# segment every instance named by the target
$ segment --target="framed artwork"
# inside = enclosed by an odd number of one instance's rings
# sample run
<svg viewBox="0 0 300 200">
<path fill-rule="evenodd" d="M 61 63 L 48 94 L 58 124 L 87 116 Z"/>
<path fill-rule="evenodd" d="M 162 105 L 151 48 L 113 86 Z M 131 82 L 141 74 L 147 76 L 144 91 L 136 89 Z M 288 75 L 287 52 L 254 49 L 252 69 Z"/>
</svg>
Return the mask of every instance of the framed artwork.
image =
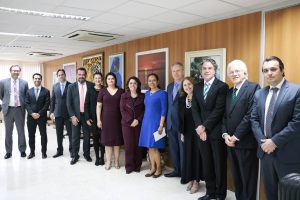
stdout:
<svg viewBox="0 0 300 200">
<path fill-rule="evenodd" d="M 185 52 L 185 76 L 190 76 L 195 78 L 196 82 L 199 82 L 202 77 L 201 76 L 201 70 L 199 67 L 200 63 L 202 62 L 204 58 L 211 58 L 215 60 L 218 66 L 216 74 L 216 77 L 221 80 L 225 82 L 226 76 L 226 48 L 220 48 L 218 49 L 214 49 L 197 51 Z"/>
<path fill-rule="evenodd" d="M 53 72 L 52 79 L 53 77 L 52 84 L 53 85 L 58 82 L 58 78 L 56 74 L 58 72 Z"/>
<path fill-rule="evenodd" d="M 71 62 L 73 63 L 69 63 L 63 64 L 63 69 L 65 70 L 67 82 L 68 81 L 72 83 L 76 82 L 76 62 Z"/>
<path fill-rule="evenodd" d="M 103 75 L 104 70 L 103 65 L 103 53 L 95 55 L 92 56 L 86 57 L 85 56 L 82 60 L 82 65 L 87 71 L 87 75 L 86 80 L 91 81 L 93 81 L 93 74 L 97 72 L 101 72 Z"/>
<path fill-rule="evenodd" d="M 161 88 L 161 89 L 166 90 L 168 82 L 168 48 L 161 48 L 163 49 L 159 49 L 153 50 L 140 52 L 136 53 L 136 76 L 140 79 L 141 83 L 141 88 L 144 93 L 148 88 L 147 80 L 147 76 L 152 73 L 154 73 L 158 75 L 159 79 L 159 84 Z"/>
<path fill-rule="evenodd" d="M 122 52 L 120 53 L 114 54 L 109 56 L 109 71 L 114 73 L 116 75 L 117 79 L 117 86 L 120 88 L 124 88 L 124 53 Z"/>
</svg>

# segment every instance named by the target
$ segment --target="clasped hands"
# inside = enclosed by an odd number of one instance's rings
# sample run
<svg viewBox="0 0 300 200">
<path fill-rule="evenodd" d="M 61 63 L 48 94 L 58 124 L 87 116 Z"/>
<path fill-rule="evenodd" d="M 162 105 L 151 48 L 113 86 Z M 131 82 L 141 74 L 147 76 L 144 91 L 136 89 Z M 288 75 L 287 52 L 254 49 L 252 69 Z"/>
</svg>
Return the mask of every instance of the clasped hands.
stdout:
<svg viewBox="0 0 300 200">
<path fill-rule="evenodd" d="M 39 119 L 40 115 L 39 113 L 32 113 L 31 116 L 33 119 Z"/>
<path fill-rule="evenodd" d="M 261 139 L 262 144 L 261 145 L 262 150 L 263 150 L 265 153 L 270 154 L 275 151 L 276 147 L 277 147 L 276 144 L 271 140 L 273 139 Z"/>
<path fill-rule="evenodd" d="M 207 139 L 207 134 L 204 126 L 202 125 L 201 125 L 197 127 L 196 130 L 196 131 L 198 135 L 202 141 L 206 141 Z"/>
<path fill-rule="evenodd" d="M 237 140 L 235 136 L 234 135 L 230 136 L 229 134 L 226 134 L 224 137 L 226 145 L 230 147 L 235 147 L 235 143 Z"/>
</svg>

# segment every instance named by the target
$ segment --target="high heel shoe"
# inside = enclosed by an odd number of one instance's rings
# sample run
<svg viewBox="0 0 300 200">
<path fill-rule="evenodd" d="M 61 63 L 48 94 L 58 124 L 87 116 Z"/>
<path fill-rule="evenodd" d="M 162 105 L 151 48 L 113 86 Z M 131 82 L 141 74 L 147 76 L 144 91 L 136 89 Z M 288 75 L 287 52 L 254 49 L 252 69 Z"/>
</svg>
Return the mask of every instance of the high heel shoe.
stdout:
<svg viewBox="0 0 300 200">
<path fill-rule="evenodd" d="M 199 189 L 199 183 L 198 182 L 194 182 L 192 188 L 191 186 L 190 194 L 196 193 Z"/>
<path fill-rule="evenodd" d="M 193 185 L 193 181 L 190 181 L 186 189 L 186 191 L 190 191 Z"/>
<path fill-rule="evenodd" d="M 157 178 L 161 176 L 162 174 L 162 172 L 161 172 L 158 174 L 153 173 L 155 174 L 151 177 L 156 178 Z"/>
<path fill-rule="evenodd" d="M 112 169 L 111 168 L 111 162 L 108 163 L 108 161 L 105 165 L 105 169 L 108 170 Z"/>
<path fill-rule="evenodd" d="M 116 169 L 120 169 L 120 165 L 119 162 L 115 162 L 115 167 Z"/>
<path fill-rule="evenodd" d="M 144 176 L 146 177 L 150 177 L 154 175 L 155 173 L 155 171 L 148 173 Z"/>
</svg>

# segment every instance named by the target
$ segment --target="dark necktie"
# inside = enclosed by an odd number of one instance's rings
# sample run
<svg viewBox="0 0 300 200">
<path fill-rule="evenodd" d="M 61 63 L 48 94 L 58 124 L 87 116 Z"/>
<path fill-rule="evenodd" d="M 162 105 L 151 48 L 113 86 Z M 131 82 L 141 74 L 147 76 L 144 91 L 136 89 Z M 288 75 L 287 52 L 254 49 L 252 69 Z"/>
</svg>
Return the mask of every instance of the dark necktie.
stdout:
<svg viewBox="0 0 300 200">
<path fill-rule="evenodd" d="M 277 96 L 278 88 L 274 87 L 276 88 L 271 88 L 271 89 L 273 92 L 269 105 L 267 112 L 265 124 L 266 137 L 268 138 L 272 138 L 272 134 L 271 129 L 272 122 L 274 115 L 274 109 L 277 98 Z"/>
<path fill-rule="evenodd" d="M 173 91 L 173 100 L 174 100 L 178 92 L 179 88 L 179 84 L 175 82 L 174 84 Z"/>
<path fill-rule="evenodd" d="M 232 99 L 231 103 L 234 104 L 236 102 L 237 96 L 237 90 L 239 89 L 235 88 L 234 87 L 232 95 Z"/>
<path fill-rule="evenodd" d="M 36 88 L 35 92 L 36 91 L 35 93 L 36 101 L 38 100 L 38 96 L 39 88 Z"/>
</svg>

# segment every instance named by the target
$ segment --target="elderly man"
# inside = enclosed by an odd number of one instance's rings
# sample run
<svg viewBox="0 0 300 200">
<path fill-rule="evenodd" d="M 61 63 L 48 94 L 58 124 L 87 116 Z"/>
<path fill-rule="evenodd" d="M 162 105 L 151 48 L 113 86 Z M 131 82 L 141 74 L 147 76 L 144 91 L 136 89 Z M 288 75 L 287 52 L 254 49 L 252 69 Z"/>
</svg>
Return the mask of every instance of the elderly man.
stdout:
<svg viewBox="0 0 300 200">
<path fill-rule="evenodd" d="M 273 200 L 278 199 L 278 183 L 281 178 L 290 173 L 300 173 L 300 157 L 298 154 L 300 150 L 300 86 L 285 80 L 284 65 L 281 59 L 275 56 L 271 56 L 264 60 L 262 70 L 268 86 L 255 93 L 253 109 L 251 115 L 251 121 L 252 129 L 258 144 L 258 156 L 261 161 L 262 171 L 266 195 L 268 200 Z"/>
<path fill-rule="evenodd" d="M 225 112 L 223 119 L 223 127 L 222 125 L 223 137 L 228 147 L 228 154 L 235 187 L 235 195 L 237 200 L 256 200 L 256 193 L 258 173 L 258 160 L 256 153 L 257 144 L 251 129 L 250 119 L 253 103 L 254 94 L 261 87 L 257 84 L 248 81 L 247 66 L 242 60 L 234 60 L 228 64 L 227 70 L 229 79 L 233 83 L 233 87 L 227 92 Z"/>
<path fill-rule="evenodd" d="M 10 68 L 11 78 L 4 79 L 0 81 L 0 98 L 2 101 L 2 107 L 4 116 L 5 128 L 5 143 L 6 153 L 4 157 L 6 160 L 12 156 L 12 148 L 13 142 L 12 135 L 15 122 L 17 130 L 18 136 L 18 146 L 21 153 L 21 157 L 26 157 L 26 143 L 24 130 L 25 118 L 25 98 L 28 88 L 28 83 L 24 80 L 19 78 L 20 73 L 22 68 L 18 65 L 12 65 Z"/>
<path fill-rule="evenodd" d="M 227 90 L 228 90 L 228 85 L 215 77 L 218 66 L 214 59 L 208 58 L 204 59 L 200 65 L 203 81 L 202 81 L 194 87 L 194 92 L 192 104 L 192 113 L 195 124 L 196 131 L 200 138 L 199 141 L 199 146 L 203 167 L 203 176 L 206 183 L 206 194 L 198 199 L 200 200 L 206 200 L 213 199 L 224 200 L 226 197 L 227 188 L 226 167 L 226 147 L 222 139 L 222 118 L 224 113 Z"/>
</svg>

